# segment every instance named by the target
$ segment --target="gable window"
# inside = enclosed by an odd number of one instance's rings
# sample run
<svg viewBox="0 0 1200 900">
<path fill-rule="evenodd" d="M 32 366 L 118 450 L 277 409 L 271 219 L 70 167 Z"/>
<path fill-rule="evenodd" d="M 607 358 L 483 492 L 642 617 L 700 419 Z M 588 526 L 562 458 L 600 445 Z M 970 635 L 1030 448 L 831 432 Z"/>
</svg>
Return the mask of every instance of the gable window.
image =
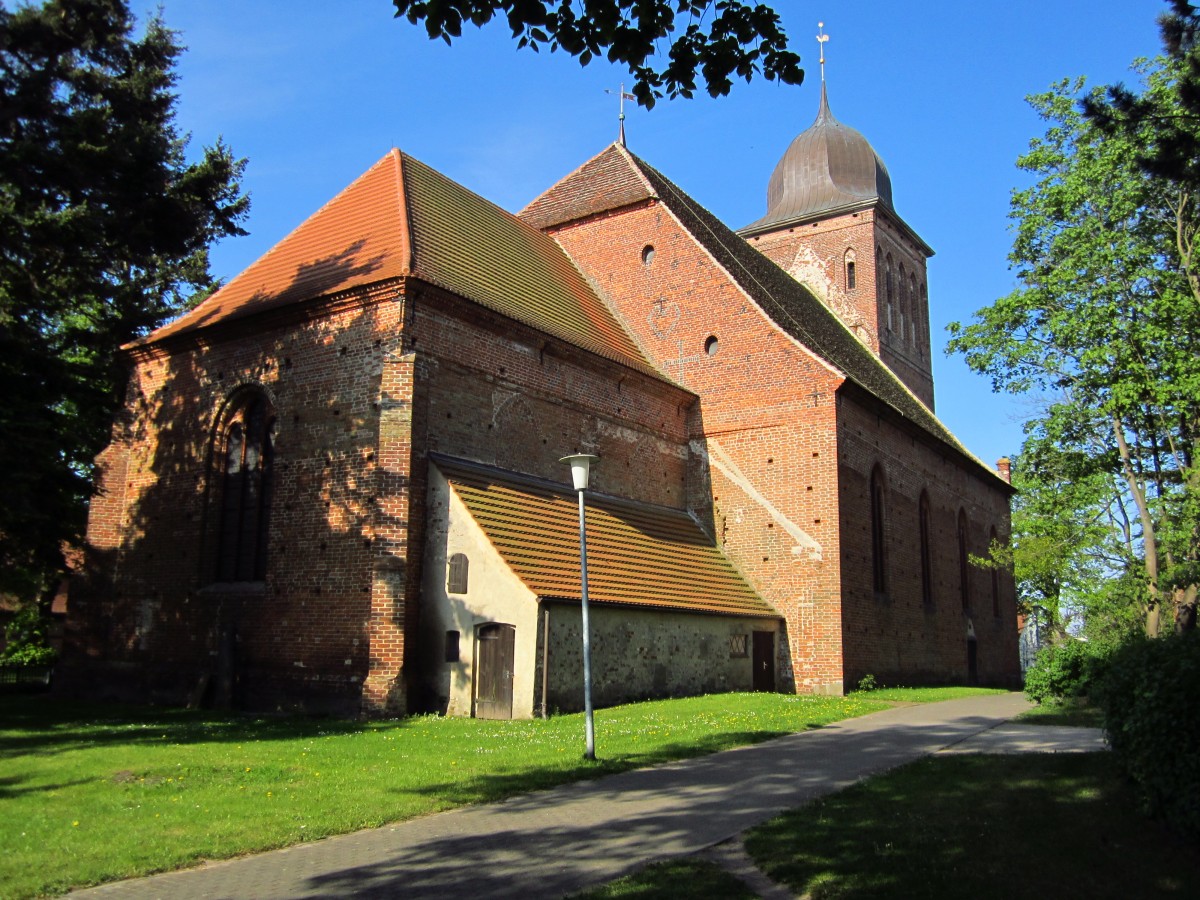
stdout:
<svg viewBox="0 0 1200 900">
<path fill-rule="evenodd" d="M 957 521 L 957 534 L 960 582 L 960 590 L 962 609 L 967 612 L 970 608 L 970 568 L 968 547 L 967 518 L 964 510 L 960 509 Z"/>
<path fill-rule="evenodd" d="M 465 553 L 454 553 L 448 560 L 447 592 L 464 595 L 468 590 L 468 580 L 469 560 Z"/>
<path fill-rule="evenodd" d="M 872 472 L 870 483 L 870 516 L 872 559 L 873 589 L 877 597 L 886 596 L 888 585 L 888 575 L 886 555 L 886 490 L 882 472 L 877 465 Z"/>
<path fill-rule="evenodd" d="M 930 536 L 930 513 L 928 492 L 922 491 L 919 502 L 919 524 L 920 562 L 921 588 L 922 601 L 927 606 L 932 606 L 934 601 L 933 590 L 931 541 Z"/>
<path fill-rule="evenodd" d="M 273 441 L 274 417 L 265 396 L 256 391 L 247 394 L 243 401 L 237 404 L 226 421 L 220 444 L 222 461 L 218 548 L 217 579 L 223 582 L 261 581 L 265 579 L 273 463 Z"/>
</svg>

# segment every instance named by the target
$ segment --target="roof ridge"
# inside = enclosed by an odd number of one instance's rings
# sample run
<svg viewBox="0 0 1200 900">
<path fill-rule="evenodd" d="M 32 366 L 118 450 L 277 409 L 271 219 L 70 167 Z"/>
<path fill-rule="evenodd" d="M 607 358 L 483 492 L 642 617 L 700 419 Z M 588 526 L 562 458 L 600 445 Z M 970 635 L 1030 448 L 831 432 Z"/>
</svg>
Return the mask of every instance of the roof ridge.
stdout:
<svg viewBox="0 0 1200 900">
<path fill-rule="evenodd" d="M 399 215 L 404 224 L 403 270 L 410 273 L 414 271 L 416 255 L 414 234 L 409 202 L 408 201 L 404 165 L 405 154 L 398 147 L 393 147 L 389 154 L 395 161 L 396 190 Z"/>
<path fill-rule="evenodd" d="M 873 351 L 862 343 L 836 314 L 804 285 L 755 248 L 651 165 L 630 153 L 642 169 L 646 178 L 656 185 L 661 201 L 678 216 L 678 205 L 684 206 L 690 218 L 707 232 L 726 258 L 717 260 L 753 302 L 761 307 L 764 298 L 773 309 L 763 309 L 769 318 L 821 359 L 878 400 L 967 458 L 994 474 L 991 468 L 967 449 L 957 437 Z M 754 254 L 754 263 L 765 267 L 788 293 L 803 298 L 810 311 L 851 339 L 843 345 L 860 359 L 839 358 L 842 354 L 830 350 L 777 294 L 776 287 L 767 283 L 745 263 L 742 254 Z M 909 409 L 887 396 L 862 373 L 854 370 L 864 364 L 876 375 L 882 377 L 889 389 L 899 389 L 904 400 L 912 401 Z M 695 228 L 684 221 L 684 227 L 695 236 Z"/>
</svg>

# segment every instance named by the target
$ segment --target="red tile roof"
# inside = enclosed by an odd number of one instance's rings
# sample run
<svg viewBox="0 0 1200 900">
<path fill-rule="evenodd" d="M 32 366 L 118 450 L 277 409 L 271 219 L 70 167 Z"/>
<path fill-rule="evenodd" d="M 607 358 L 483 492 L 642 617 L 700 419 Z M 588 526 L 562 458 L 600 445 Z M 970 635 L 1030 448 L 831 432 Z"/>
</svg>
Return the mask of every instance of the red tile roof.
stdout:
<svg viewBox="0 0 1200 900">
<path fill-rule="evenodd" d="M 534 328 L 615 361 L 654 374 L 637 345 L 566 254 L 550 237 L 404 153 L 394 149 L 227 285 L 187 313 L 136 343 L 147 343 L 405 276 L 415 277 L 448 290 Z"/>
<path fill-rule="evenodd" d="M 592 493 L 586 495 L 589 602 L 762 618 L 778 618 L 778 613 L 752 588 L 689 515 L 680 510 Z M 541 599 L 579 600 L 581 592 L 577 496 L 570 487 L 456 459 L 433 455 L 432 459 L 503 559 L 523 583 Z"/>
</svg>

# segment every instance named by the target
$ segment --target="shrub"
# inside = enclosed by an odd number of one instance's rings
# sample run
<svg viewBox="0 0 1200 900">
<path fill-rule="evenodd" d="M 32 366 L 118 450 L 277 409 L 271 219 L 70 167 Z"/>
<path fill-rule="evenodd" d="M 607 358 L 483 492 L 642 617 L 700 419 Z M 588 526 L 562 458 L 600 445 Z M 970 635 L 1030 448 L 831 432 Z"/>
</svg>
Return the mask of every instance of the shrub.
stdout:
<svg viewBox="0 0 1200 900">
<path fill-rule="evenodd" d="M 37 606 L 32 603 L 20 609 L 5 630 L 6 638 L 6 646 L 0 653 L 0 664 L 27 666 L 38 666 L 52 664 L 57 654 L 47 643 L 46 623 Z"/>
<path fill-rule="evenodd" d="M 1097 698 L 1104 711 L 1107 736 L 1118 763 L 1140 788 L 1149 813 L 1164 817 L 1174 827 L 1193 837 L 1200 832 L 1200 732 L 1200 635 L 1192 633 L 1155 639 L 1142 638 L 1128 643 L 1112 655 L 1103 678 L 1098 682 Z"/>
<path fill-rule="evenodd" d="M 1103 655 L 1084 641 L 1069 639 L 1061 643 L 1044 647 L 1039 651 L 1034 663 L 1025 673 L 1025 692 L 1029 699 L 1040 704 L 1048 700 L 1057 701 L 1088 696 L 1096 676 L 1102 667 Z"/>
</svg>

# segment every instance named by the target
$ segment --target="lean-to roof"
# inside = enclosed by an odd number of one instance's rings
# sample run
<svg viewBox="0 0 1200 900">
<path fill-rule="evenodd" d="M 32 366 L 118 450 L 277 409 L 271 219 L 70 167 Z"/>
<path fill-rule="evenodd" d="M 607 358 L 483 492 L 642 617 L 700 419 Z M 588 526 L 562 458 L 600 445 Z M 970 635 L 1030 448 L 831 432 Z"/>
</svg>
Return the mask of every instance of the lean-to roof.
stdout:
<svg viewBox="0 0 1200 900">
<path fill-rule="evenodd" d="M 700 613 L 777 618 L 778 614 L 751 587 L 687 512 L 588 492 L 586 500 L 589 602 Z M 430 456 L 502 558 L 518 577 L 539 599 L 580 600 L 581 592 L 577 495 L 567 486 L 439 455 Z"/>
</svg>

